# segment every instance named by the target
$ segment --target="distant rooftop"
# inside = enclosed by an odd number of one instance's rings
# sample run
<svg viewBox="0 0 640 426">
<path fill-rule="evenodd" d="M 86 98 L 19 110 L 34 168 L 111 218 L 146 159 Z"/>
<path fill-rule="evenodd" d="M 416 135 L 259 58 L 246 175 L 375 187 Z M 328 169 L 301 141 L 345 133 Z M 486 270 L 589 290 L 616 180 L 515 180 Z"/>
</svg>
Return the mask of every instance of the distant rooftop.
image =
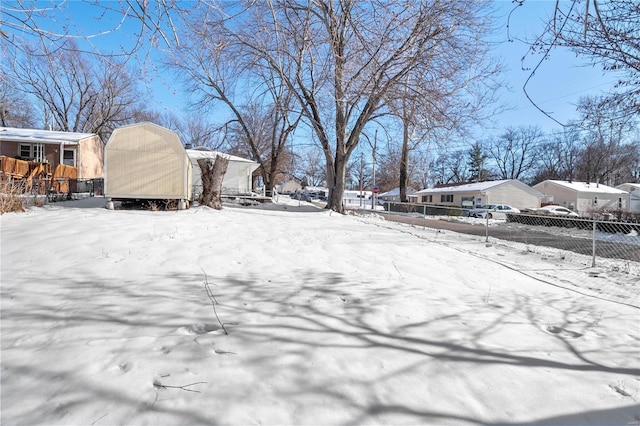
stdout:
<svg viewBox="0 0 640 426">
<path fill-rule="evenodd" d="M 497 180 L 495 181 L 490 181 L 476 182 L 452 186 L 439 187 L 426 189 L 417 192 L 416 194 L 429 193 L 445 193 L 468 192 L 474 192 L 483 191 L 510 181 L 511 180 Z"/>
<path fill-rule="evenodd" d="M 96 135 L 92 133 L 64 132 L 65 131 L 52 131 L 37 129 L 11 128 L 9 127 L 0 127 L 0 141 L 22 142 L 33 143 L 76 143 L 83 139 L 89 138 Z"/>
<path fill-rule="evenodd" d="M 401 188 L 397 187 L 395 188 L 385 192 L 377 195 L 380 197 L 388 197 L 399 196 L 400 194 L 400 189 Z M 416 189 L 407 186 L 406 190 L 406 194 L 408 195 L 412 195 L 416 193 Z"/>
<path fill-rule="evenodd" d="M 232 161 L 240 162 L 253 163 L 258 164 L 255 161 L 245 158 L 220 152 L 207 149 L 207 148 L 198 147 L 196 148 L 186 149 L 187 156 L 193 160 L 205 158 L 214 158 L 219 155 Z"/>
<path fill-rule="evenodd" d="M 544 188 L 544 183 L 551 183 L 580 192 L 602 193 L 617 194 L 626 194 L 627 192 L 622 190 L 611 187 L 601 184 L 590 182 L 585 182 L 554 180 L 546 180 L 535 186 Z"/>
</svg>

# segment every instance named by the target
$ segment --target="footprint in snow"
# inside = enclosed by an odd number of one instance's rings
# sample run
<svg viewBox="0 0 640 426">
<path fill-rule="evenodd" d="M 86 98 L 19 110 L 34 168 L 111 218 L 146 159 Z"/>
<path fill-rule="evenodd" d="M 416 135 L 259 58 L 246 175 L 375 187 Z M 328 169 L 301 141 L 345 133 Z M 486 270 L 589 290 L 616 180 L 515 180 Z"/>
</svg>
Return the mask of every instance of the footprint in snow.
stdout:
<svg viewBox="0 0 640 426">
<path fill-rule="evenodd" d="M 578 338 L 582 336 L 584 334 L 561 328 L 563 327 L 553 326 L 546 326 L 545 329 L 548 333 L 555 335 L 559 335 L 566 338 Z"/>
</svg>

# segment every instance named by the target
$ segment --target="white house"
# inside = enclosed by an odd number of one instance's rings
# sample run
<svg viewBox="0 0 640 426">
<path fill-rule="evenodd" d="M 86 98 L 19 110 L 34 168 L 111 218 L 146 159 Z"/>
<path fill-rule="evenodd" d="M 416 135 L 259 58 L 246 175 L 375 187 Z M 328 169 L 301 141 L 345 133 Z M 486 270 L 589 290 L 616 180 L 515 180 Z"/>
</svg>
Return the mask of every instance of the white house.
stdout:
<svg viewBox="0 0 640 426">
<path fill-rule="evenodd" d="M 372 208 L 372 199 L 373 191 L 348 190 L 344 190 L 342 202 L 345 208 Z"/>
<path fill-rule="evenodd" d="M 283 194 L 291 194 L 299 191 L 302 190 L 302 186 L 299 180 L 295 179 L 291 179 L 278 185 L 277 189 L 278 193 Z"/>
<path fill-rule="evenodd" d="M 539 208 L 543 194 L 518 180 L 505 180 L 477 182 L 424 189 L 413 194 L 417 203 L 421 203 L 433 205 L 452 206 L 467 208 L 471 208 L 489 204 L 507 204 L 522 210 Z"/>
<path fill-rule="evenodd" d="M 586 216 L 594 212 L 619 211 L 628 211 L 630 195 L 628 192 L 601 184 L 596 183 L 554 180 L 546 180 L 533 186 L 533 188 L 545 194 L 545 203 L 551 204 L 560 205 L 576 212 L 582 216 Z"/>
<path fill-rule="evenodd" d="M 635 213 L 640 213 L 640 183 L 625 183 L 615 188 L 629 193 L 629 211 Z"/>
<path fill-rule="evenodd" d="M 222 181 L 222 195 L 250 195 L 252 192 L 253 179 L 252 178 L 253 172 L 260 166 L 257 162 L 247 159 L 206 149 L 198 148 L 194 149 L 187 149 L 186 152 L 192 164 L 193 181 L 193 191 L 194 199 L 197 199 L 202 192 L 202 188 L 201 169 L 197 162 L 198 159 L 206 158 L 215 159 L 218 155 L 228 159 L 227 169 Z"/>
<path fill-rule="evenodd" d="M 379 200 L 393 202 L 400 202 L 400 188 L 398 187 L 385 192 L 380 194 L 379 193 L 377 197 Z M 412 188 L 407 188 L 406 191 L 407 196 L 409 199 L 411 195 L 415 194 L 416 190 Z"/>
</svg>

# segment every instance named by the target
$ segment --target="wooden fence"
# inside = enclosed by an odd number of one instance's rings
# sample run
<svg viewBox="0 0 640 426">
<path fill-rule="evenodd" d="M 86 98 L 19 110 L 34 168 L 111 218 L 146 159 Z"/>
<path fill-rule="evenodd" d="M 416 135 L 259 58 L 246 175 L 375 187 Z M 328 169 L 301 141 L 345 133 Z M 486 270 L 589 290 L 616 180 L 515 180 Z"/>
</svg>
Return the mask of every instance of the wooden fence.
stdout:
<svg viewBox="0 0 640 426">
<path fill-rule="evenodd" d="M 45 194 L 49 191 L 60 193 L 68 193 L 70 189 L 69 182 L 70 179 L 77 179 L 78 173 L 77 167 L 60 164 L 56 166 L 52 174 L 51 165 L 47 163 L 43 163 L 26 161 L 4 156 L 0 156 L 0 177 L 6 180 L 21 180 L 25 184 L 21 186 L 25 193 L 34 193 Z"/>
</svg>

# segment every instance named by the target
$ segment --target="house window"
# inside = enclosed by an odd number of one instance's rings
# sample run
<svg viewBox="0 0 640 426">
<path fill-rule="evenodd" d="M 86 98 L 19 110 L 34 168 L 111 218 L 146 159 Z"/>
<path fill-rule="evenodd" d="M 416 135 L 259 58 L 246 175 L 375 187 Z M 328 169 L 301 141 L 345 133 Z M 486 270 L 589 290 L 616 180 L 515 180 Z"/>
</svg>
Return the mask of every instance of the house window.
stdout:
<svg viewBox="0 0 640 426">
<path fill-rule="evenodd" d="M 446 203 L 452 203 L 453 201 L 453 194 L 442 194 L 441 197 L 441 202 Z"/>
<path fill-rule="evenodd" d="M 21 144 L 19 148 L 19 156 L 23 158 L 31 158 L 31 145 L 25 145 Z"/>
<path fill-rule="evenodd" d="M 43 160 L 43 146 L 36 144 L 19 144 L 19 156 L 24 159 L 28 159 Z"/>
<path fill-rule="evenodd" d="M 621 211 L 622 207 L 622 198 L 619 198 L 618 201 L 618 209 L 620 209 Z"/>
<path fill-rule="evenodd" d="M 432 202 L 432 195 L 423 195 L 422 198 L 422 202 L 424 203 L 428 203 Z"/>
<path fill-rule="evenodd" d="M 75 151 L 73 150 L 64 150 L 63 155 L 63 164 L 71 166 L 75 166 Z"/>
<path fill-rule="evenodd" d="M 598 202 L 598 197 L 596 196 L 594 196 L 594 199 L 593 204 L 597 206 Z"/>
<path fill-rule="evenodd" d="M 474 206 L 475 197 L 473 196 L 463 197 L 461 199 L 461 203 L 462 207 L 471 208 L 475 207 Z"/>
</svg>

